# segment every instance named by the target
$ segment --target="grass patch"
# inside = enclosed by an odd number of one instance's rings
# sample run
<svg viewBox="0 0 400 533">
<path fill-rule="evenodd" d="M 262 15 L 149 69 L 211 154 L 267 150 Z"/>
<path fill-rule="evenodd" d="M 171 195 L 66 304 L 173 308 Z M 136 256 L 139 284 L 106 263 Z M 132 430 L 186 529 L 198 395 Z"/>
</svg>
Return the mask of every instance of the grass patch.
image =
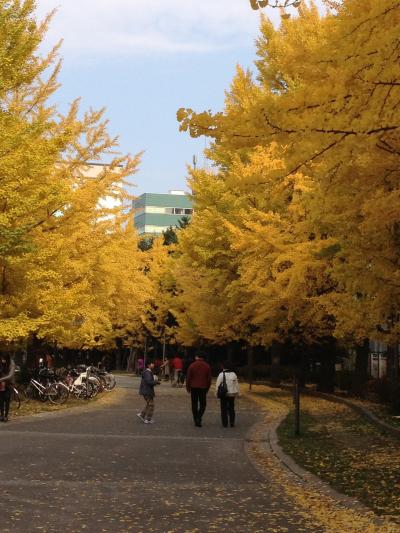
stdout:
<svg viewBox="0 0 400 533">
<path fill-rule="evenodd" d="M 344 405 L 336 404 L 319 399 L 302 397 L 301 434 L 298 438 L 293 433 L 294 421 L 293 409 L 277 430 L 281 446 L 299 464 L 330 484 L 340 492 L 355 497 L 379 514 L 385 514 L 400 519 L 400 441 L 381 433 L 364 419 Z"/>
<path fill-rule="evenodd" d="M 383 421 L 391 425 L 400 429 L 400 416 L 395 414 L 394 413 L 390 406 L 361 400 L 357 400 L 351 399 L 351 401 L 360 405 L 368 410 Z"/>
<path fill-rule="evenodd" d="M 25 416 L 33 415 L 46 412 L 53 412 L 78 407 L 86 407 L 89 405 L 95 404 L 110 403 L 114 401 L 118 395 L 118 389 L 115 389 L 110 392 L 104 392 L 88 400 L 78 399 L 72 396 L 71 395 L 64 404 L 59 405 L 53 404 L 48 401 L 44 402 L 37 400 L 22 400 L 20 408 L 18 410 L 13 402 L 11 402 L 10 409 L 10 419 Z"/>
<path fill-rule="evenodd" d="M 269 413 L 280 414 L 289 408 L 289 413 L 278 429 L 279 442 L 284 451 L 298 464 L 327 482 L 339 492 L 356 498 L 379 515 L 386 515 L 400 523 L 400 441 L 389 435 L 383 434 L 363 417 L 343 404 L 337 404 L 315 397 L 301 396 L 301 436 L 294 436 L 294 417 L 292 396 L 287 392 L 277 389 L 260 390 L 253 393 L 261 402 Z"/>
</svg>

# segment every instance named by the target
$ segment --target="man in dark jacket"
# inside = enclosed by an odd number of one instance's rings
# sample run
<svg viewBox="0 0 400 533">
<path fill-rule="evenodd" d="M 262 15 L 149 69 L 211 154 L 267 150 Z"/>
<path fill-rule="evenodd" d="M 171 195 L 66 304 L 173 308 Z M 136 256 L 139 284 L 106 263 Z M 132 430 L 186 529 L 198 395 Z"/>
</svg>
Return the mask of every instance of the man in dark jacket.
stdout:
<svg viewBox="0 0 400 533">
<path fill-rule="evenodd" d="M 186 386 L 187 390 L 191 395 L 192 412 L 195 426 L 201 427 L 202 423 L 202 417 L 206 408 L 206 396 L 211 384 L 211 367 L 204 361 L 202 355 L 195 356 L 195 361 L 189 366 L 186 378 Z"/>
<path fill-rule="evenodd" d="M 157 377 L 153 375 L 154 363 L 148 363 L 146 369 L 143 373 L 142 376 L 139 390 L 139 394 L 143 396 L 146 403 L 144 408 L 141 413 L 138 413 L 137 416 L 146 424 L 150 424 L 154 422 L 152 418 L 154 411 L 154 395 L 155 397 L 154 387 L 159 383 Z"/>
</svg>

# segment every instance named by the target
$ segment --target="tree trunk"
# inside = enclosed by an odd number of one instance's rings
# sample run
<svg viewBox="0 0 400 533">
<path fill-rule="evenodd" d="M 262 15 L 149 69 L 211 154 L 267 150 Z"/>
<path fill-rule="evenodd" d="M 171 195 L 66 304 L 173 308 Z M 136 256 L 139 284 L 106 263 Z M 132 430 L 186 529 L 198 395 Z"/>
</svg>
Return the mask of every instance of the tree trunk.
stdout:
<svg viewBox="0 0 400 533">
<path fill-rule="evenodd" d="M 232 343 L 229 343 L 226 347 L 226 361 L 229 366 L 229 368 L 232 368 L 233 362 L 233 355 L 234 351 Z"/>
<path fill-rule="evenodd" d="M 387 361 L 388 375 L 390 391 L 390 401 L 393 412 L 400 413 L 400 400 L 399 359 L 399 348 L 398 343 L 388 346 L 387 357 Z"/>
<path fill-rule="evenodd" d="M 34 333 L 29 339 L 27 343 L 26 364 L 29 369 L 32 369 L 36 368 L 40 357 L 44 357 L 45 350 L 44 349 L 42 340 L 37 338 L 37 337 Z"/>
<path fill-rule="evenodd" d="M 387 355 L 387 370 L 388 378 L 389 382 L 393 385 L 399 385 L 399 350 L 397 344 L 393 344 L 388 346 Z"/>
<path fill-rule="evenodd" d="M 248 374 L 249 388 L 251 389 L 252 384 L 254 379 L 254 350 L 253 346 L 248 345 L 250 346 L 247 346 L 247 356 Z"/>
<path fill-rule="evenodd" d="M 355 370 L 351 386 L 351 394 L 358 396 L 364 396 L 364 390 L 365 384 L 368 379 L 368 372 L 369 350 L 369 339 L 364 339 L 363 343 L 356 346 L 355 349 L 356 353 L 356 357 Z"/>
<path fill-rule="evenodd" d="M 122 370 L 123 353 L 124 351 L 123 342 L 121 338 L 116 338 L 115 341 L 117 349 L 116 352 L 116 370 Z"/>
<path fill-rule="evenodd" d="M 306 353 L 305 349 L 307 348 L 301 346 L 300 351 L 300 352 L 298 356 L 297 372 L 298 376 L 299 386 L 300 388 L 304 388 L 306 385 L 308 371 L 309 363 L 308 353 Z"/>
<path fill-rule="evenodd" d="M 128 356 L 126 368 L 127 372 L 133 372 L 135 371 L 135 367 L 136 351 L 134 348 L 131 348 Z"/>
<path fill-rule="evenodd" d="M 273 384 L 279 385 L 281 380 L 280 363 L 281 359 L 281 355 L 282 345 L 274 340 L 271 347 L 271 380 Z"/>
<path fill-rule="evenodd" d="M 320 392 L 334 393 L 335 379 L 336 346 L 336 340 L 332 338 L 319 346 L 317 351 L 320 357 L 320 369 L 319 382 L 316 389 Z"/>
</svg>

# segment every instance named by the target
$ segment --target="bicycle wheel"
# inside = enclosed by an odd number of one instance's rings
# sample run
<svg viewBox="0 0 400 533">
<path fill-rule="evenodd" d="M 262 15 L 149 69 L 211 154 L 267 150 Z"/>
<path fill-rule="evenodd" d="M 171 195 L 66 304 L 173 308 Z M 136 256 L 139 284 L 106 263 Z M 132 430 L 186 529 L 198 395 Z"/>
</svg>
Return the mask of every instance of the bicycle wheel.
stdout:
<svg viewBox="0 0 400 533">
<path fill-rule="evenodd" d="M 96 376 L 100 383 L 100 392 L 104 392 L 102 391 L 107 390 L 107 382 L 106 378 L 102 375 L 97 375 L 99 376 Z"/>
<path fill-rule="evenodd" d="M 100 381 L 96 378 L 92 376 L 92 377 L 89 378 L 89 388 L 91 388 L 91 389 L 90 393 L 89 391 L 90 397 L 94 397 L 100 392 L 101 386 Z"/>
<path fill-rule="evenodd" d="M 83 385 L 85 389 L 85 393 L 84 397 L 85 399 L 89 399 L 95 397 L 98 391 L 94 384 L 89 381 L 89 383 L 84 383 Z"/>
<path fill-rule="evenodd" d="M 80 384 L 78 385 L 74 385 L 71 392 L 72 392 L 77 399 L 84 399 L 86 396 L 86 386 L 82 385 L 84 384 Z"/>
<path fill-rule="evenodd" d="M 48 398 L 52 403 L 57 404 L 61 404 L 65 403 L 68 398 L 69 394 L 69 390 L 67 386 L 66 386 L 60 382 L 49 385 L 46 391 Z"/>
<path fill-rule="evenodd" d="M 25 395 L 27 400 L 38 400 L 45 401 L 47 400 L 47 396 L 42 394 L 39 394 L 39 392 L 35 386 L 31 383 L 29 383 L 26 388 L 25 391 Z"/>
<path fill-rule="evenodd" d="M 12 390 L 11 399 L 14 403 L 17 409 L 19 409 L 21 404 L 21 400 L 20 395 L 17 389 L 13 387 Z"/>
<path fill-rule="evenodd" d="M 116 384 L 116 380 L 113 374 L 110 373 L 105 376 L 107 384 L 106 390 L 109 391 L 113 390 L 115 388 Z"/>
</svg>

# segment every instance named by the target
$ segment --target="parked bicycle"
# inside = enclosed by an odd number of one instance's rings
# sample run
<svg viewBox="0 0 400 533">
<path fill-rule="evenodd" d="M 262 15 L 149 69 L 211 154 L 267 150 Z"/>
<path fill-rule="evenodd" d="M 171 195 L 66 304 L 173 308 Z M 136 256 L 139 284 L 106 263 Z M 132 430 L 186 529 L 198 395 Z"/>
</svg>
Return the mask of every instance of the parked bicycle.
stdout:
<svg viewBox="0 0 400 533">
<path fill-rule="evenodd" d="M 80 399 L 88 399 L 92 398 L 102 391 L 110 391 L 114 389 L 116 385 L 116 380 L 113 375 L 94 366 L 90 366 L 80 365 L 75 369 L 53 371 L 52 369 L 42 368 L 34 373 L 36 374 L 30 380 L 25 390 L 22 391 L 28 400 L 33 399 L 45 402 L 46 401 L 56 404 L 64 404 L 70 395 Z M 15 388 L 11 397 L 18 409 L 21 404 L 21 393 Z"/>
<path fill-rule="evenodd" d="M 109 392 L 115 388 L 116 384 L 116 380 L 113 374 L 100 369 L 94 366 L 90 366 L 89 369 L 91 375 L 96 377 L 100 381 L 102 390 Z"/>
<path fill-rule="evenodd" d="M 87 390 L 87 397 L 92 398 L 96 396 L 100 391 L 104 390 L 103 385 L 98 376 L 93 374 L 93 370 L 95 367 L 91 366 L 87 366 L 81 365 L 79 368 L 79 375 L 75 382 L 76 385 L 84 385 Z"/>
<path fill-rule="evenodd" d="M 21 397 L 19 391 L 14 387 L 12 387 L 11 396 L 11 400 L 14 404 L 17 409 L 19 409 L 21 405 Z"/>
<path fill-rule="evenodd" d="M 100 381 L 92 379 L 89 375 L 89 380 L 87 380 L 87 375 L 86 371 L 82 372 L 75 369 L 70 369 L 64 377 L 64 383 L 68 386 L 70 394 L 74 395 L 77 399 L 88 399 L 94 397 L 97 393 L 100 387 Z"/>
<path fill-rule="evenodd" d="M 57 404 L 61 404 L 65 403 L 69 395 L 69 390 L 67 386 L 60 381 L 57 381 L 54 373 L 46 369 L 42 369 L 39 373 L 38 379 L 32 378 L 31 379 L 27 387 L 25 392 L 28 399 L 38 399 L 43 402 L 48 400 L 52 403 Z"/>
</svg>

